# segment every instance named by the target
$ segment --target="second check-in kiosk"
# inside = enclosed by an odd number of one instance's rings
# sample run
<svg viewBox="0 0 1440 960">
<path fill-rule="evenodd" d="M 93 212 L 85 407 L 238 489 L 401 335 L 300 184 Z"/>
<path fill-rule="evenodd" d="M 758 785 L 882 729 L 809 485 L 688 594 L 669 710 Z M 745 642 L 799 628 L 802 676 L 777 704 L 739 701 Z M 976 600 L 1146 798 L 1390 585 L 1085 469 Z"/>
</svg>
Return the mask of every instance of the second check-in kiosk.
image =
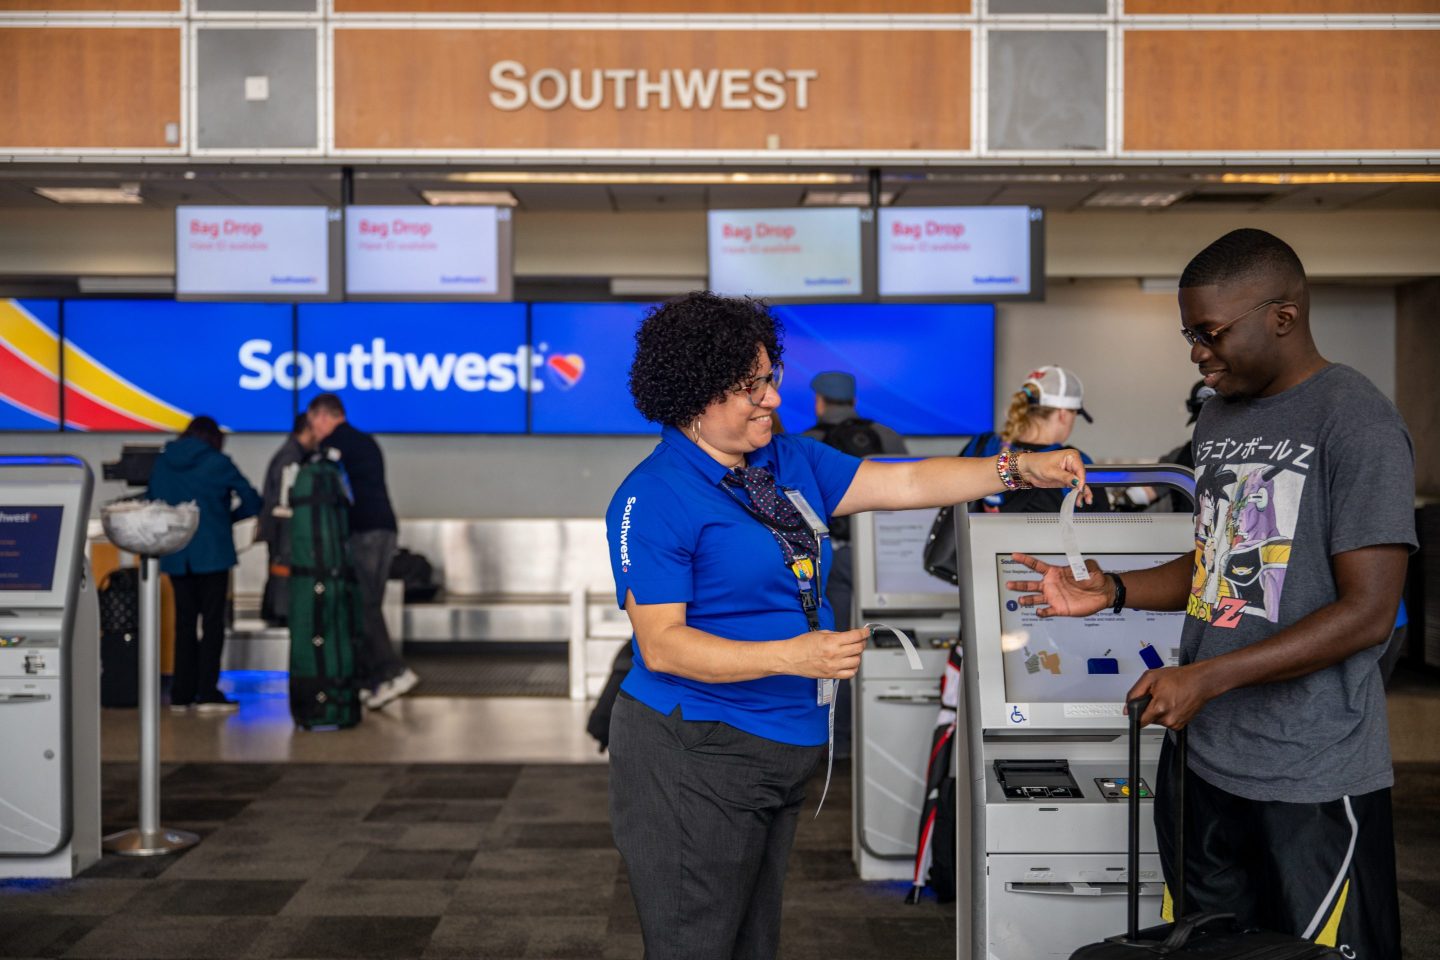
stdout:
<svg viewBox="0 0 1440 960">
<path fill-rule="evenodd" d="M 1134 790 L 1149 799 L 1163 731 L 1155 726 L 1146 730 L 1141 747 L 1143 780 L 1137 784 L 1128 780 L 1125 695 L 1145 669 L 1178 663 L 1182 614 L 1107 610 L 1087 618 L 1040 618 L 1004 584 L 1039 577 L 1010 556 L 1016 551 L 1065 565 L 1060 515 L 1043 513 L 971 514 L 956 511 L 965 661 L 964 732 L 968 742 L 960 762 L 958 799 L 959 873 L 958 957 L 962 960 L 1036 960 L 1068 957 L 1079 946 L 1120 932 L 1126 927 L 1127 825 L 1123 800 Z M 1077 514 L 1072 525 L 1082 553 L 1106 570 L 1123 571 L 1157 566 L 1195 548 L 1190 514 L 1138 513 Z M 1159 922 L 1163 884 L 1148 802 L 1141 822 L 1141 925 Z M 1166 467 L 1092 467 L 1091 483 L 1120 485 L 1167 484 L 1192 492 L 1194 483 L 1187 471 Z"/>
</svg>

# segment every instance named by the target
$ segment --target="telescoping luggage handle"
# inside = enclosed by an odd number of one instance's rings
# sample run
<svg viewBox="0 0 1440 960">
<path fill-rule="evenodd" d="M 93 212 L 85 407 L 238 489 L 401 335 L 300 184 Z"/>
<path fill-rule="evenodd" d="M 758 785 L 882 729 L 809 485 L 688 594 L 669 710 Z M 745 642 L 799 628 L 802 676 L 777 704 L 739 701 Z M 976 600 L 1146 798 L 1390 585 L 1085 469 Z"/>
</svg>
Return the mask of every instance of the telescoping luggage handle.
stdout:
<svg viewBox="0 0 1440 960">
<path fill-rule="evenodd" d="M 1132 786 L 1128 798 L 1127 903 L 1128 913 L 1127 936 L 1130 941 L 1139 940 L 1140 867 L 1139 858 L 1141 809 L 1139 785 L 1141 781 L 1140 740 L 1143 714 L 1153 699 L 1148 693 L 1127 702 L 1129 725 L 1129 781 Z M 1178 922 L 1182 916 L 1185 899 L 1184 785 L 1187 762 L 1187 738 L 1185 729 L 1176 732 L 1176 750 L 1174 774 L 1167 783 L 1156 783 L 1152 796 L 1164 789 L 1175 788 L 1175 843 L 1176 881 L 1172 896 L 1172 916 L 1178 919 L 1172 939 L 1184 932 L 1182 944 L 1194 928 L 1214 918 L 1207 916 L 1193 918 L 1193 923 Z"/>
</svg>

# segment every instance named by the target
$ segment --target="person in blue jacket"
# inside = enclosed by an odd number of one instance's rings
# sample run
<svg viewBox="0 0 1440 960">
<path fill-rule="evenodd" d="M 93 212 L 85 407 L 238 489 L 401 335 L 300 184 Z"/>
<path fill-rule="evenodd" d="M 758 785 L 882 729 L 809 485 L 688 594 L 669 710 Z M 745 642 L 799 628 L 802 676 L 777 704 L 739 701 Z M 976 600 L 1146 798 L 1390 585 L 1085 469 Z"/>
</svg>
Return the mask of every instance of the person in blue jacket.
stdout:
<svg viewBox="0 0 1440 960">
<path fill-rule="evenodd" d="M 646 956 L 668 960 L 772 958 L 778 951 L 783 881 L 807 781 L 825 755 L 835 681 L 855 676 L 868 629 L 837 632 L 824 589 L 833 554 L 823 526 L 832 518 L 875 509 L 897 510 L 952 504 L 1023 486 L 1081 488 L 1085 469 L 1073 449 L 984 458 L 947 457 L 903 462 L 863 461 L 811 439 L 772 431 L 783 372 L 780 325 L 762 303 L 697 292 L 655 309 L 639 327 L 629 384 L 638 412 L 662 426 L 660 443 L 621 483 L 607 511 L 608 543 L 618 598 L 633 627 L 634 661 L 610 719 L 611 821 L 641 922 Z"/>
<path fill-rule="evenodd" d="M 224 617 L 230 570 L 238 563 L 231 528 L 234 523 L 258 514 L 263 499 L 223 451 L 224 436 L 214 418 L 197 415 L 178 438 L 165 445 L 152 470 L 147 498 L 173 504 L 195 501 L 199 509 L 199 527 L 185 548 L 160 560 L 161 571 L 171 577 L 176 611 L 175 657 L 171 693 L 171 709 L 207 712 L 232 712 L 238 707 L 217 689 L 224 636 Z"/>
</svg>

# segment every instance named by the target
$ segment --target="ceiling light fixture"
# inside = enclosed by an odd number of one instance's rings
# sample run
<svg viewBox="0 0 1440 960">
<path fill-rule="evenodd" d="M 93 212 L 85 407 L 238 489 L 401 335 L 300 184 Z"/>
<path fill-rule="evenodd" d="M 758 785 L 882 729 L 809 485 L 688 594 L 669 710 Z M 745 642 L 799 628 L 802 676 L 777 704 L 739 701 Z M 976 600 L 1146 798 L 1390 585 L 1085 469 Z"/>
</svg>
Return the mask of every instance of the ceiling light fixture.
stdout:
<svg viewBox="0 0 1440 960">
<path fill-rule="evenodd" d="M 1088 207 L 1164 208 L 1173 204 L 1187 195 L 1188 191 L 1182 190 L 1139 190 L 1103 189 L 1088 197 L 1081 204 Z"/>
<path fill-rule="evenodd" d="M 1293 185 L 1358 184 L 1370 184 L 1379 185 L 1416 183 L 1421 184 L 1440 183 L 1440 173 L 1374 172 L 1327 172 L 1311 173 L 1262 172 L 1258 173 L 1228 173 L 1208 178 L 1213 182 L 1248 184 Z"/>
<path fill-rule="evenodd" d="M 68 204 L 140 204 L 144 202 L 140 194 L 140 183 L 123 183 L 116 187 L 34 187 L 33 193 L 57 203 Z"/>
<path fill-rule="evenodd" d="M 857 190 L 847 191 L 823 190 L 807 190 L 802 200 L 803 206 L 854 206 L 861 207 L 870 205 L 870 195 L 868 191 Z M 892 191 L 883 191 L 880 195 L 880 206 L 890 206 L 893 202 L 897 193 Z"/>
<path fill-rule="evenodd" d="M 428 204 L 437 206 L 460 205 L 472 205 L 513 207 L 518 205 L 518 200 L 512 191 L 504 190 L 483 191 L 479 190 L 470 191 L 463 190 L 420 190 L 421 196 Z"/>
<path fill-rule="evenodd" d="M 766 185 L 845 185 L 865 182 L 863 177 L 857 174 L 813 173 L 687 172 L 579 172 L 471 171 L 445 175 L 445 181 L 455 183 L 491 184 L 620 185 L 632 184 L 647 185 L 732 185 L 743 186 Z"/>
</svg>

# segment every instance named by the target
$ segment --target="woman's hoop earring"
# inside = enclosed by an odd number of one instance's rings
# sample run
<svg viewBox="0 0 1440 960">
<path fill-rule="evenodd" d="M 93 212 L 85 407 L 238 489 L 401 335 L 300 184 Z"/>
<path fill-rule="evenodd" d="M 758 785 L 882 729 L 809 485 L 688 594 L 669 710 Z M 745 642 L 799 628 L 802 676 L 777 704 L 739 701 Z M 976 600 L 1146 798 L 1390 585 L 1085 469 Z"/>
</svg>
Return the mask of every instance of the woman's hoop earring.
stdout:
<svg viewBox="0 0 1440 960">
<path fill-rule="evenodd" d="M 699 418 L 692 422 L 692 439 L 694 443 L 699 444 Z"/>
</svg>

